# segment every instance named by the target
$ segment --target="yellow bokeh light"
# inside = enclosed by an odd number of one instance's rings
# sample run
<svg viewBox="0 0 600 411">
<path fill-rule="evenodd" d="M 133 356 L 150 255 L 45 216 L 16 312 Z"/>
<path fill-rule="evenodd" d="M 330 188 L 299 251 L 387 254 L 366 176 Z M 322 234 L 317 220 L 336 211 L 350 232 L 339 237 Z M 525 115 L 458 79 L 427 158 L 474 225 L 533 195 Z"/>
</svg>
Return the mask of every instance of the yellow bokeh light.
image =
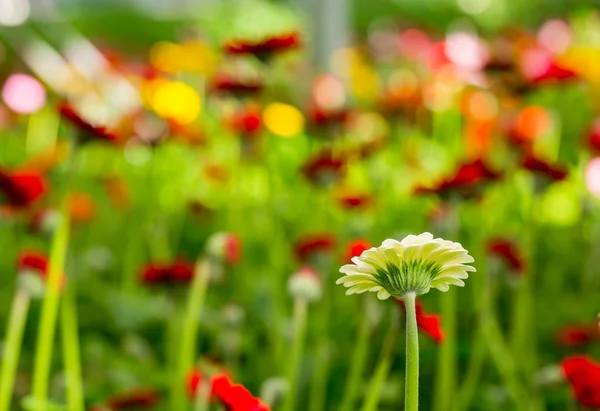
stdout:
<svg viewBox="0 0 600 411">
<path fill-rule="evenodd" d="M 162 71 L 170 73 L 175 73 L 181 70 L 181 63 L 186 60 L 186 49 L 183 45 L 167 42 L 159 42 L 153 46 L 150 52 L 150 61 L 152 65 Z"/>
<path fill-rule="evenodd" d="M 290 105 L 281 103 L 272 103 L 263 111 L 263 121 L 267 129 L 272 133 L 281 137 L 290 138 L 302 132 L 304 125 L 304 118 L 302 113 L 296 108 Z"/>
<path fill-rule="evenodd" d="M 170 119 L 180 124 L 188 124 L 197 118 L 200 113 L 202 105 L 200 97 L 193 88 L 186 84 L 181 82 L 165 82 L 157 85 L 152 94 L 152 106 L 155 112 L 162 117 Z"/>
<path fill-rule="evenodd" d="M 374 69 L 367 65 L 357 65 L 352 68 L 351 75 L 351 85 L 353 93 L 358 99 L 366 101 L 373 101 L 378 95 L 380 87 L 380 81 Z"/>
<path fill-rule="evenodd" d="M 191 42 L 184 44 L 186 55 L 183 61 L 183 69 L 187 71 L 208 74 L 213 73 L 216 67 L 217 61 L 217 57 L 214 51 L 204 44 L 199 42 Z"/>
</svg>

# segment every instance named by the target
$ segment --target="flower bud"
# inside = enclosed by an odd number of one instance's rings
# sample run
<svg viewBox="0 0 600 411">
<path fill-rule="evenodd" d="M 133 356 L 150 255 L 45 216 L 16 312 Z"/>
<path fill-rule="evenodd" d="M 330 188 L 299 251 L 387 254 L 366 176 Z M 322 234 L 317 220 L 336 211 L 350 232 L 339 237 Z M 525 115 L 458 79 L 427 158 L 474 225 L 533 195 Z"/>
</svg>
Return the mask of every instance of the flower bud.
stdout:
<svg viewBox="0 0 600 411">
<path fill-rule="evenodd" d="M 288 284 L 288 290 L 294 298 L 303 298 L 309 301 L 315 301 L 321 298 L 322 292 L 322 288 L 320 280 L 315 270 L 308 266 L 304 266 L 290 277 Z"/>
<path fill-rule="evenodd" d="M 219 232 L 212 235 L 208 240 L 206 248 L 206 251 L 209 257 L 215 260 L 230 264 L 234 264 L 238 263 L 240 256 L 240 248 L 241 244 L 240 239 L 236 234 L 227 232 Z"/>
<path fill-rule="evenodd" d="M 17 260 L 17 269 L 18 275 L 17 282 L 19 287 L 24 290 L 33 298 L 42 298 L 45 292 L 45 285 L 48 269 L 48 261 L 45 255 L 36 251 L 26 250 L 20 253 Z"/>
<path fill-rule="evenodd" d="M 280 377 L 271 377 L 264 381 L 261 387 L 261 393 L 260 397 L 264 399 L 265 403 L 272 407 L 276 406 L 282 402 L 289 388 L 289 384 L 286 378 Z"/>
</svg>

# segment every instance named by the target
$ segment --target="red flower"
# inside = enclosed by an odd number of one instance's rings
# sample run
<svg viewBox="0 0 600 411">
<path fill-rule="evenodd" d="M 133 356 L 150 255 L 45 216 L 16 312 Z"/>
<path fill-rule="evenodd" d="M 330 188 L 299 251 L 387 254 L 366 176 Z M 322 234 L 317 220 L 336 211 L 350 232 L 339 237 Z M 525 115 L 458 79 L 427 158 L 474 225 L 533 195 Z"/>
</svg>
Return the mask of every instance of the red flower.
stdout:
<svg viewBox="0 0 600 411">
<path fill-rule="evenodd" d="M 352 257 L 356 257 L 361 255 L 363 251 L 364 251 L 372 247 L 369 241 L 365 239 L 357 239 L 350 242 L 347 246 L 346 252 L 345 254 L 344 261 L 350 263 L 352 258 Z"/>
<path fill-rule="evenodd" d="M 442 196 L 446 196 L 453 192 L 455 192 L 465 198 L 477 197 L 480 193 L 483 183 L 497 179 L 501 176 L 492 170 L 484 163 L 482 159 L 478 159 L 474 161 L 460 165 L 453 177 L 441 181 L 433 187 L 417 187 L 415 194 L 436 193 Z"/>
<path fill-rule="evenodd" d="M 159 403 L 160 399 L 159 393 L 155 389 L 149 388 L 136 389 L 136 390 L 114 396 L 107 400 L 107 405 L 112 411 L 121 410 L 145 408 L 149 408 Z"/>
<path fill-rule="evenodd" d="M 305 177 L 312 183 L 326 185 L 341 178 L 342 174 L 342 169 L 345 163 L 342 158 L 336 157 L 329 151 L 325 151 L 309 160 L 303 167 L 302 171 Z"/>
<path fill-rule="evenodd" d="M 48 185 L 43 176 L 34 172 L 20 171 L 14 171 L 10 172 L 0 170 L 0 191 L 11 206 L 18 208 L 25 208 L 32 204 L 46 193 Z"/>
<path fill-rule="evenodd" d="M 444 333 L 441 327 L 441 317 L 437 314 L 426 314 L 420 301 L 416 301 L 416 313 L 417 325 L 421 330 L 423 332 L 431 338 L 438 344 L 442 342 L 445 338 Z M 396 299 L 395 301 L 402 306 L 402 307 L 406 312 L 406 307 L 403 300 Z"/>
<path fill-rule="evenodd" d="M 530 79 L 533 84 L 545 84 L 551 82 L 561 82 L 569 80 L 575 80 L 579 78 L 577 74 L 573 71 L 560 65 L 555 61 L 551 61 L 548 65 L 545 70 Z"/>
<path fill-rule="evenodd" d="M 297 32 L 292 32 L 266 38 L 258 41 L 238 40 L 232 40 L 224 45 L 224 51 L 229 54 L 253 54 L 262 60 L 266 60 L 275 54 L 281 52 L 300 47 L 300 34 Z"/>
<path fill-rule="evenodd" d="M 326 252 L 331 250 L 335 245 L 335 240 L 333 236 L 326 233 L 320 234 L 313 234 L 305 236 L 297 240 L 294 246 L 297 258 L 301 261 L 306 261 L 313 255 L 318 252 Z"/>
<path fill-rule="evenodd" d="M 231 234 L 226 237 L 225 243 L 225 258 L 228 263 L 232 264 L 236 264 L 240 261 L 241 251 L 241 241 L 239 237 L 235 234 Z"/>
<path fill-rule="evenodd" d="M 84 133 L 84 141 L 89 140 L 89 139 L 114 143 L 118 142 L 118 137 L 114 134 L 110 132 L 103 126 L 97 126 L 84 119 L 74 108 L 67 103 L 61 103 L 58 108 L 58 110 L 62 118 L 66 119 L 80 131 Z"/>
<path fill-rule="evenodd" d="M 226 374 L 215 374 L 211 379 L 211 398 L 220 402 L 225 406 L 228 411 L 270 411 L 269 407 L 260 400 L 252 395 L 246 388 L 239 384 L 234 384 Z M 195 397 L 198 388 L 203 378 L 202 374 L 194 369 L 188 378 L 188 392 L 191 397 Z"/>
<path fill-rule="evenodd" d="M 194 272 L 194 265 L 184 260 L 179 260 L 169 264 L 161 264 L 155 263 L 144 266 L 141 272 L 141 279 L 144 283 L 151 284 L 169 284 L 188 283 L 193 278 Z"/>
<path fill-rule="evenodd" d="M 256 106 L 248 105 L 240 112 L 235 116 L 232 123 L 234 129 L 239 132 L 244 136 L 253 136 L 260 132 L 262 126 L 262 122 L 260 109 Z"/>
<path fill-rule="evenodd" d="M 562 168 L 556 165 L 553 165 L 542 160 L 536 157 L 532 154 L 529 154 L 522 162 L 522 167 L 536 174 L 547 178 L 551 181 L 559 181 L 565 179 L 567 176 L 567 172 Z"/>
<path fill-rule="evenodd" d="M 594 325 L 568 325 L 560 328 L 556 334 L 556 340 L 557 344 L 563 347 L 569 347 L 585 345 L 600 340 L 600 331 L 597 325 L 593 324 Z"/>
<path fill-rule="evenodd" d="M 212 89 L 217 92 L 231 93 L 238 96 L 244 96 L 254 94 L 260 92 L 264 86 L 260 80 L 256 79 L 243 79 L 240 77 L 224 73 L 219 73 L 213 78 Z"/>
<path fill-rule="evenodd" d="M 17 262 L 17 268 L 18 272 L 31 271 L 36 272 L 44 278 L 47 276 L 48 268 L 48 260 L 46 256 L 42 253 L 37 251 L 31 250 L 24 250 L 18 255 Z"/>
<path fill-rule="evenodd" d="M 569 381 L 572 387 L 574 395 L 581 405 L 585 407 L 596 408 L 600 408 L 600 365 L 584 356 L 573 356 L 562 361 L 562 367 L 565 378 Z"/>
<path fill-rule="evenodd" d="M 509 240 L 501 238 L 493 238 L 488 241 L 487 247 L 488 253 L 501 259 L 513 270 L 518 273 L 522 273 L 525 267 L 525 263 L 522 255 L 519 249 L 515 243 Z"/>
</svg>

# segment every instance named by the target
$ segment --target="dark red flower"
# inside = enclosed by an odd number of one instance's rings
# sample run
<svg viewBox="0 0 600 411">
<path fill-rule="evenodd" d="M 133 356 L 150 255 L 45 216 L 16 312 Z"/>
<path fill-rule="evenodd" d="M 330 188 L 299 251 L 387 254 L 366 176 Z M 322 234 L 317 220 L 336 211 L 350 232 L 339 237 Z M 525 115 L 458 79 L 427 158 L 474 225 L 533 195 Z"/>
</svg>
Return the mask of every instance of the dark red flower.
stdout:
<svg viewBox="0 0 600 411">
<path fill-rule="evenodd" d="M 256 56 L 262 60 L 266 60 L 274 55 L 274 54 L 299 47 L 301 43 L 300 37 L 300 33 L 296 32 L 293 32 L 265 38 L 258 41 L 242 40 L 244 39 L 232 40 L 224 45 L 224 51 L 229 54 L 251 54 Z"/>
<path fill-rule="evenodd" d="M 107 405 L 112 411 L 121 410 L 148 408 L 152 407 L 160 402 L 161 400 L 159 393 L 155 389 L 149 388 L 142 388 L 117 395 L 112 397 L 107 400 Z"/>
<path fill-rule="evenodd" d="M 533 154 L 528 154 L 521 163 L 522 167 L 534 173 L 550 180 L 551 181 L 559 181 L 565 179 L 567 176 L 567 171 L 557 165 L 554 165 L 547 162 L 534 156 Z"/>
<path fill-rule="evenodd" d="M 477 197 L 480 193 L 484 183 L 498 179 L 500 175 L 492 170 L 484 163 L 482 159 L 478 159 L 468 163 L 462 164 L 451 178 L 442 180 L 437 184 L 432 187 L 425 187 L 421 186 L 416 188 L 415 193 L 419 194 L 436 193 L 445 197 L 452 193 L 456 193 L 465 198 Z"/>
<path fill-rule="evenodd" d="M 587 142 L 590 148 L 597 152 L 600 152 L 600 118 L 596 118 L 590 130 L 588 135 Z"/>
<path fill-rule="evenodd" d="M 223 72 L 216 75 L 215 76 L 212 83 L 212 89 L 217 92 L 230 93 L 241 97 L 257 93 L 263 89 L 264 85 L 259 79 L 245 79 L 239 76 L 234 76 Z"/>
<path fill-rule="evenodd" d="M 417 300 L 415 303 L 416 305 L 416 313 L 417 325 L 419 329 L 439 344 L 444 340 L 445 336 L 441 326 L 441 318 L 439 314 L 427 314 L 425 313 L 421 302 Z M 404 301 L 399 299 L 394 300 L 406 311 L 406 307 Z"/>
<path fill-rule="evenodd" d="M 29 206 L 45 194 L 48 188 L 48 184 L 43 176 L 35 172 L 23 171 L 6 171 L 0 170 L 0 192 L 8 203 L 10 205 L 17 208 L 24 208 Z"/>
<path fill-rule="evenodd" d="M 141 272 L 141 279 L 144 283 L 151 284 L 173 284 L 188 283 L 193 278 L 194 272 L 194 265 L 186 260 L 178 260 L 170 264 L 152 263 L 144 266 Z"/>
<path fill-rule="evenodd" d="M 559 346 L 568 347 L 586 345 L 600 340 L 600 331 L 597 324 L 585 324 L 581 325 L 568 325 L 560 328 L 556 334 L 556 341 Z"/>
<path fill-rule="evenodd" d="M 354 209 L 365 208 L 371 205 L 373 201 L 373 197 L 371 195 L 358 193 L 345 192 L 338 195 L 337 199 L 339 204 L 343 207 L 347 209 Z"/>
<path fill-rule="evenodd" d="M 507 239 L 501 238 L 493 238 L 488 241 L 487 247 L 488 253 L 499 258 L 505 262 L 511 269 L 520 274 L 524 271 L 525 263 L 521 252 L 516 243 Z"/>
<path fill-rule="evenodd" d="M 506 136 L 509 142 L 513 144 L 514 147 L 519 148 L 527 152 L 531 151 L 534 141 L 533 139 L 524 135 L 513 125 L 509 127 L 506 133 Z"/>
<path fill-rule="evenodd" d="M 47 276 L 48 268 L 48 259 L 45 254 L 38 251 L 32 250 L 22 250 L 18 256 L 17 261 L 17 268 L 18 272 L 32 271 L 37 273 L 44 278 Z"/>
<path fill-rule="evenodd" d="M 235 384 L 226 374 L 223 373 L 214 375 L 211 379 L 211 398 L 218 401 L 223 404 L 228 411 L 270 411 L 269 407 L 260 400 L 252 395 L 245 387 L 240 384 Z M 195 370 L 188 376 L 188 392 L 191 398 L 195 397 L 198 388 L 203 378 L 202 374 Z"/>
<path fill-rule="evenodd" d="M 571 385 L 574 394 L 579 403 L 585 407 L 596 408 L 600 408 L 600 365 L 588 358 L 583 356 L 573 356 L 562 361 L 562 369 L 565 377 Z"/>
<path fill-rule="evenodd" d="M 352 257 L 356 257 L 361 255 L 363 251 L 364 251 L 373 247 L 368 240 L 364 239 L 355 239 L 348 244 L 346 248 L 346 252 L 344 256 L 344 262 L 350 263 L 352 258 Z"/>
<path fill-rule="evenodd" d="M 85 141 L 94 140 L 115 143 L 119 140 L 117 136 L 106 129 L 106 127 L 94 125 L 85 119 L 71 106 L 67 103 L 64 102 L 59 105 L 58 110 L 62 118 L 67 120 L 81 132 L 83 133 L 83 140 Z"/>
<path fill-rule="evenodd" d="M 344 123 L 351 113 L 347 108 L 327 109 L 313 104 L 310 106 L 308 111 L 309 117 L 315 125 L 322 126 L 329 124 L 337 124 Z"/>
<path fill-rule="evenodd" d="M 312 158 L 301 168 L 304 175 L 310 182 L 321 185 L 325 185 L 337 181 L 342 177 L 343 167 L 345 163 L 342 157 L 333 155 L 330 151 L 325 151 Z"/>
<path fill-rule="evenodd" d="M 295 242 L 294 247 L 296 256 L 301 261 L 307 261 L 313 254 L 320 252 L 327 252 L 332 250 L 335 245 L 335 239 L 331 234 L 325 233 L 321 233 L 317 234 L 312 234 L 302 237 Z"/>
</svg>

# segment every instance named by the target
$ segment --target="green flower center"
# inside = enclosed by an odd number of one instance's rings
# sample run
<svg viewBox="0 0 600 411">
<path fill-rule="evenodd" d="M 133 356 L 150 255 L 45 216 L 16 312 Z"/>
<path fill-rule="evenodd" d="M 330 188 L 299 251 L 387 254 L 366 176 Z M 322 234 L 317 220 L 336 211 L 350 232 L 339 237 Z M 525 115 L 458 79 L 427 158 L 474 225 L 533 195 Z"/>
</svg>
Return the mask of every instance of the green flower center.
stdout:
<svg viewBox="0 0 600 411">
<path fill-rule="evenodd" d="M 388 293 L 397 298 L 401 298 L 406 292 L 414 292 L 419 295 L 427 292 L 430 287 L 432 281 L 438 276 L 442 269 L 442 266 L 433 261 L 424 261 L 420 259 L 409 261 L 402 261 L 399 266 L 394 265 L 389 262 L 386 265 L 386 269 L 381 268 L 377 268 L 377 272 L 374 276 L 378 285 L 382 286 Z"/>
</svg>

